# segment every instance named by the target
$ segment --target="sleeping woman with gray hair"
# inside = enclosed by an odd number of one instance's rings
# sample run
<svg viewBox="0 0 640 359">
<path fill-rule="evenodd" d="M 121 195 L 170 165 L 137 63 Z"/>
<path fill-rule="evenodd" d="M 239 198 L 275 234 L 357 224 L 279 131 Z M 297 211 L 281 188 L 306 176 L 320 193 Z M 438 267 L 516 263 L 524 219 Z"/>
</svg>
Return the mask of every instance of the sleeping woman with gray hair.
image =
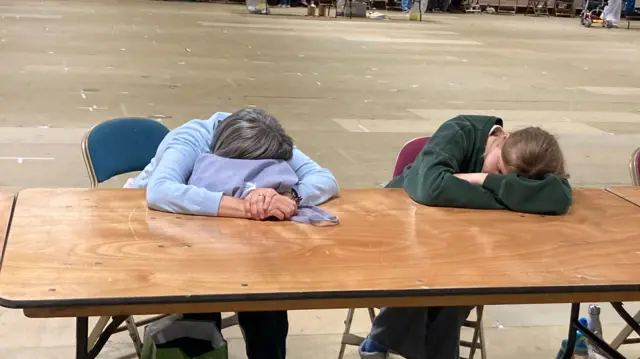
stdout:
<svg viewBox="0 0 640 359">
<path fill-rule="evenodd" d="M 207 120 L 194 119 L 171 131 L 161 143 L 155 156 L 141 174 L 130 181 L 129 187 L 146 189 L 149 208 L 163 211 L 196 215 L 230 217 L 259 220 L 274 218 L 282 220 L 294 217 L 298 211 L 298 206 L 321 204 L 337 194 L 339 189 L 335 178 L 328 169 L 323 168 L 293 145 L 293 141 L 274 117 L 257 108 L 245 108 L 232 113 L 217 112 Z M 238 312 L 238 320 L 244 335 L 248 359 L 285 359 L 288 328 L 287 311 Z M 273 166 L 253 167 L 253 163 L 269 160 L 294 172 L 296 183 L 290 187 L 291 172 L 281 176 L 269 175 L 264 178 L 281 182 L 277 185 L 264 182 L 258 183 L 256 175 L 275 170 Z M 200 313 L 196 314 L 184 314 L 185 318 L 212 320 L 221 328 L 221 313 Z M 252 170 L 240 175 L 236 161 L 246 161 L 252 163 Z M 251 190 L 251 183 L 255 184 L 255 189 Z M 218 188 L 209 190 L 203 187 Z"/>
<path fill-rule="evenodd" d="M 243 121 L 225 121 L 216 129 L 211 154 L 201 154 L 196 161 L 188 184 L 211 191 L 220 192 L 227 196 L 243 199 L 258 187 L 272 189 L 282 196 L 274 196 L 264 206 L 271 209 L 269 217 L 280 220 L 290 219 L 296 222 L 318 225 L 334 225 L 338 223 L 338 218 L 313 205 L 301 205 L 299 197 L 293 188 L 299 180 L 294 170 L 286 163 L 293 155 L 293 141 L 274 117 L 268 116 L 267 120 L 253 122 Z M 294 201 L 293 208 L 291 201 L 287 201 L 286 197 Z M 292 217 L 287 215 L 293 213 Z"/>
<path fill-rule="evenodd" d="M 234 217 L 246 218 L 244 214 L 259 211 L 262 217 L 283 220 L 288 219 L 299 222 L 315 224 L 337 224 L 337 218 L 309 203 L 303 203 L 295 189 L 300 180 L 296 171 L 290 164 L 295 151 L 292 138 L 288 136 L 276 118 L 259 109 L 245 109 L 232 114 L 219 123 L 215 129 L 209 153 L 201 153 L 195 161 L 188 185 L 217 193 L 221 192 L 223 199 L 244 202 L 247 207 L 259 204 L 257 208 L 238 208 L 239 214 Z M 286 311 L 271 311 L 267 312 L 238 312 L 239 323 L 243 330 L 246 346 L 247 358 L 252 359 L 285 359 L 288 322 Z M 197 313 L 184 315 L 186 319 L 205 320 L 214 320 L 220 329 L 221 321 L 221 313 Z M 248 201 L 247 196 L 257 194 L 260 201 Z M 228 211 L 235 207 L 227 206 Z"/>
</svg>

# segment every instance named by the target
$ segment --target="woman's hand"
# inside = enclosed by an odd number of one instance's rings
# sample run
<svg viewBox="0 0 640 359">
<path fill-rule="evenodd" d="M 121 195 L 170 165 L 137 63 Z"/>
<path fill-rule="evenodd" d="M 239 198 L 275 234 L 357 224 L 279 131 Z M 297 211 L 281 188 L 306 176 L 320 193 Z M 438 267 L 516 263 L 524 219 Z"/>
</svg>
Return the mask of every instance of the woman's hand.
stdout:
<svg viewBox="0 0 640 359">
<path fill-rule="evenodd" d="M 460 173 L 458 174 L 454 174 L 454 176 L 460 179 L 465 180 L 473 184 L 482 185 L 487 177 L 487 173 Z"/>
<path fill-rule="evenodd" d="M 297 207 L 296 202 L 287 196 L 285 195 L 277 195 L 272 198 L 269 208 L 268 207 L 266 211 L 267 217 L 265 218 L 274 217 L 279 220 L 283 220 L 291 218 L 295 214 Z"/>
<path fill-rule="evenodd" d="M 263 220 L 270 216 L 267 214 L 267 210 L 271 207 L 271 203 L 274 198 L 279 195 L 274 189 L 268 188 L 258 188 L 251 191 L 244 199 L 245 203 L 245 211 L 250 218 L 257 220 Z"/>
</svg>

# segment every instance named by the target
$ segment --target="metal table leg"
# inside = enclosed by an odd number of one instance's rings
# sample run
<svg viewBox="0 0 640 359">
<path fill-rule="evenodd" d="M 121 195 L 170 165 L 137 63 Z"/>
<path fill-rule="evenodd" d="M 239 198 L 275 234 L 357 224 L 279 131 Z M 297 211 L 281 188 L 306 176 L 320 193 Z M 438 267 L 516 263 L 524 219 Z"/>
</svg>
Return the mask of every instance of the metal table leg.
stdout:
<svg viewBox="0 0 640 359">
<path fill-rule="evenodd" d="M 580 303 L 572 303 L 570 319 L 568 338 L 567 342 L 567 346 L 564 354 L 563 359 L 570 359 L 572 358 L 576 341 L 576 331 L 573 325 L 575 322 L 579 322 L 579 317 Z"/>
<path fill-rule="evenodd" d="M 77 317 L 76 320 L 76 359 L 89 359 L 88 348 L 88 317 Z"/>
</svg>

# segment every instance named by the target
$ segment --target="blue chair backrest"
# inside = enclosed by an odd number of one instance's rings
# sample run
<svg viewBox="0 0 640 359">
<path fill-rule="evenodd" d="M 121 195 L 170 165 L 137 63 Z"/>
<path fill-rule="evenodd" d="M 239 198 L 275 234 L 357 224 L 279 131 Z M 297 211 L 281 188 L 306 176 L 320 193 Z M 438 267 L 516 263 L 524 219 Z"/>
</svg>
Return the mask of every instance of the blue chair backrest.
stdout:
<svg viewBox="0 0 640 359">
<path fill-rule="evenodd" d="M 98 183 L 103 182 L 115 176 L 126 173 L 143 170 L 155 155 L 159 145 L 169 132 L 168 128 L 155 120 L 143 118 L 119 118 L 104 122 L 91 129 L 86 139 L 86 150 Z"/>
</svg>

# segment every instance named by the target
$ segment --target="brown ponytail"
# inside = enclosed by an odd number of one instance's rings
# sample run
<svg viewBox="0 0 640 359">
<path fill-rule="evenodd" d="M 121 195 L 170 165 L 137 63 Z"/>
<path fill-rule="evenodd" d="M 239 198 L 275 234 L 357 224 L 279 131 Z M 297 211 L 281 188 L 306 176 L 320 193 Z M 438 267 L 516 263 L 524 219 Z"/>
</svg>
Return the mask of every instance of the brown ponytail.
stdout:
<svg viewBox="0 0 640 359">
<path fill-rule="evenodd" d="M 504 164 L 514 169 L 517 174 L 521 176 L 534 179 L 538 179 L 548 174 L 553 174 L 563 178 L 568 178 L 565 168 L 565 160 L 559 144 L 556 138 L 546 131 L 538 127 L 528 127 L 523 129 L 512 132 L 509 137 L 505 140 L 501 151 Z"/>
</svg>

